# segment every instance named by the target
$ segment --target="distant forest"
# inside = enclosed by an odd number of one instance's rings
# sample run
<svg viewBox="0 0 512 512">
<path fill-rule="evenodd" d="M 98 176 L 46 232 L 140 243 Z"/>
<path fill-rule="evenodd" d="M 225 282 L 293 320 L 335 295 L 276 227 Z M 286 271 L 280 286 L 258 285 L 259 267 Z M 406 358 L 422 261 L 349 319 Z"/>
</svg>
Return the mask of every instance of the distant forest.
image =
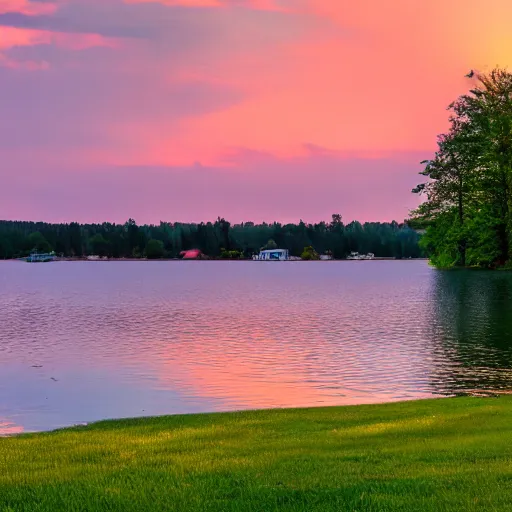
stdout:
<svg viewBox="0 0 512 512">
<path fill-rule="evenodd" d="M 195 224 L 161 222 L 157 225 L 137 225 L 133 218 L 122 224 L 52 224 L 41 222 L 0 221 L 0 260 L 27 256 L 31 251 L 46 252 L 56 251 L 57 255 L 68 257 L 81 257 L 91 255 L 118 258 L 176 258 L 183 250 L 198 249 L 211 258 L 249 258 L 264 248 L 277 248 L 288 249 L 293 256 L 301 256 L 306 248 L 313 248 L 315 254 L 329 254 L 338 259 L 345 259 L 350 252 L 373 253 L 378 257 L 413 258 L 422 256 L 418 233 L 405 224 L 372 222 L 362 224 L 356 221 L 345 225 L 340 215 L 334 214 L 330 223 L 308 224 L 302 221 L 297 224 L 264 223 L 260 224 L 249 222 L 233 225 L 221 217 L 214 222 Z"/>
</svg>

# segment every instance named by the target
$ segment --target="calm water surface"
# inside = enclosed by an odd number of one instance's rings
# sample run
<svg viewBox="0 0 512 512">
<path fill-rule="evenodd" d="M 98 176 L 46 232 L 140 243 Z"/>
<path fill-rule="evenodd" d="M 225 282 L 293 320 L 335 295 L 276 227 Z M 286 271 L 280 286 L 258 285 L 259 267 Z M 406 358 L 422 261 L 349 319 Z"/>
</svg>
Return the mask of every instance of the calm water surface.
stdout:
<svg viewBox="0 0 512 512">
<path fill-rule="evenodd" d="M 0 433 L 42 430 L 107 418 L 255 408 L 351 404 L 419 398 L 482 390 L 512 390 L 512 274 L 504 272 L 441 272 L 430 269 L 425 261 L 374 261 L 366 262 L 274 263 L 240 262 L 66 262 L 35 265 L 18 262 L 0 262 Z"/>
</svg>

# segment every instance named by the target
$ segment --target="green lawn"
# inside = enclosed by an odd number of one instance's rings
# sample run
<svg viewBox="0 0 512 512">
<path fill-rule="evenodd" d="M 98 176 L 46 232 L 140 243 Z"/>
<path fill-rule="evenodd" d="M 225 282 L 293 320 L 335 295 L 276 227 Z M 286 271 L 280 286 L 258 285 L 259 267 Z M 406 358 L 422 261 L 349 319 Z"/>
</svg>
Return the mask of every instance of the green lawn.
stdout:
<svg viewBox="0 0 512 512">
<path fill-rule="evenodd" d="M 47 433 L 0 439 L 0 511 L 147 511 L 270 511 L 274 510 L 321 511 L 373 511 L 512 510 L 512 397 L 494 398 L 457 398 L 368 406 L 181 416 L 104 422 L 85 427 Z"/>
</svg>

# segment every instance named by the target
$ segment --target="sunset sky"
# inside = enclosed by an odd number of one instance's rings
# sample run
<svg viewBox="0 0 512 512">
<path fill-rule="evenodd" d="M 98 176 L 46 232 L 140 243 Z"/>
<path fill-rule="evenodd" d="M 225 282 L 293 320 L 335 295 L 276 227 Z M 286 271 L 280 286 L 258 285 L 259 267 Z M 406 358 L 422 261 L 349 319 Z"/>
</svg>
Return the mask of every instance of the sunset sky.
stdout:
<svg viewBox="0 0 512 512">
<path fill-rule="evenodd" d="M 0 0 L 0 218 L 49 221 L 122 222 L 132 216 L 139 223 L 212 220 L 221 215 L 232 221 L 320 221 L 339 211 L 346 220 L 403 220 L 417 201 L 410 191 L 418 180 L 419 162 L 433 154 L 437 134 L 447 127 L 447 104 L 471 85 L 466 72 L 512 65 L 511 0 L 357 0 Z"/>
</svg>

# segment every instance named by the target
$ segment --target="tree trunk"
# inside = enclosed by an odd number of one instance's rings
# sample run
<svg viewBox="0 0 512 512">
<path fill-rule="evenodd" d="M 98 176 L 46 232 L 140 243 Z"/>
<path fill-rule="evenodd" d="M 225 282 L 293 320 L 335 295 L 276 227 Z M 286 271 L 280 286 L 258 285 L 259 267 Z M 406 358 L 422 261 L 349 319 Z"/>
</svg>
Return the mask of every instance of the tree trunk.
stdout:
<svg viewBox="0 0 512 512">
<path fill-rule="evenodd" d="M 499 247 L 500 254 L 498 264 L 501 265 L 505 265 L 509 259 L 509 235 L 508 231 L 509 221 L 509 192 L 507 171 L 502 170 L 502 192 L 500 218 L 500 222 L 497 231 L 498 231 Z"/>
<path fill-rule="evenodd" d="M 460 227 L 462 231 L 462 236 L 459 240 L 460 265 L 464 268 L 466 265 L 466 249 L 467 245 L 466 236 L 464 230 L 464 215 L 463 192 L 463 181 L 462 176 L 459 176 L 458 204 L 458 211 Z"/>
</svg>

